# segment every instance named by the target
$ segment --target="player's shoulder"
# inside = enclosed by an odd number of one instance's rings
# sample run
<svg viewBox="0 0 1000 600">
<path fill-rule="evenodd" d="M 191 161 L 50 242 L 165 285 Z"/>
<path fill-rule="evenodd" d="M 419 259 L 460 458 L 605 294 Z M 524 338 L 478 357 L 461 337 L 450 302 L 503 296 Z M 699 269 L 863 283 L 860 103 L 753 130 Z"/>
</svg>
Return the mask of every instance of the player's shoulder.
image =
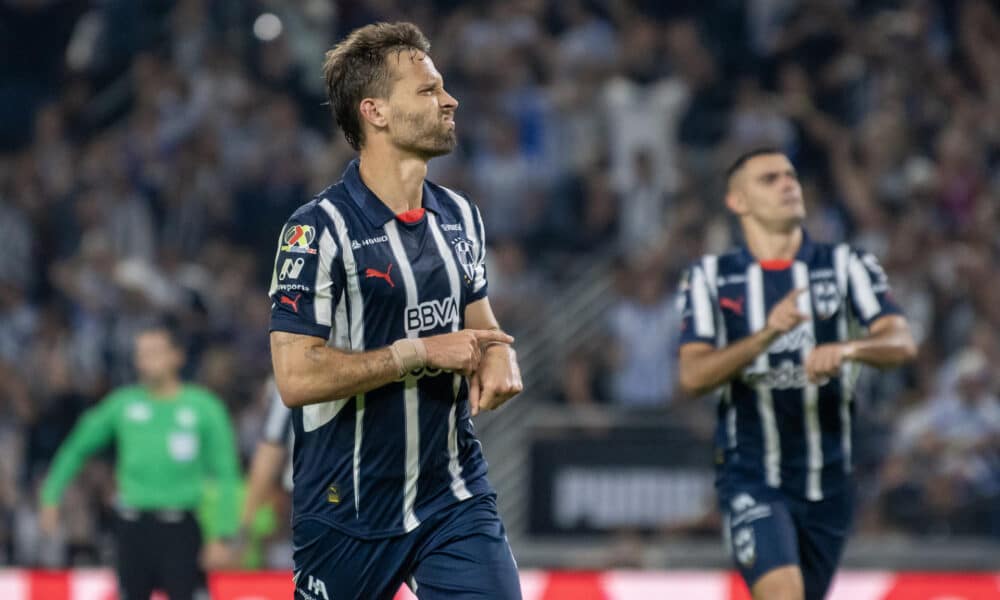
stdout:
<svg viewBox="0 0 1000 600">
<path fill-rule="evenodd" d="M 817 264 L 837 267 L 840 263 L 847 267 L 847 263 L 852 257 L 856 259 L 863 259 L 867 261 L 877 261 L 874 254 L 867 248 L 862 245 L 843 241 L 839 242 L 813 242 L 813 256 L 812 263 Z"/>
<path fill-rule="evenodd" d="M 121 404 L 136 400 L 143 400 L 146 396 L 145 388 L 138 384 L 131 384 L 118 387 L 112 390 L 106 395 L 102 401 L 103 404 Z"/>
<path fill-rule="evenodd" d="M 328 187 L 308 200 L 297 208 L 288 219 L 288 223 L 305 224 L 312 224 L 321 223 L 329 220 L 329 211 L 331 206 L 341 207 L 349 198 L 343 182 L 339 182 Z"/>
<path fill-rule="evenodd" d="M 703 271 L 712 271 L 724 273 L 733 270 L 743 270 L 747 267 L 745 253 L 738 248 L 733 248 L 720 253 L 705 253 L 695 258 L 688 266 L 688 271 L 696 269 Z"/>
<path fill-rule="evenodd" d="M 447 212 L 455 218 L 460 218 L 468 211 L 474 213 L 479 211 L 475 204 L 469 197 L 467 193 L 441 185 L 429 180 L 425 181 L 433 193 L 438 204 L 442 210 Z"/>
</svg>

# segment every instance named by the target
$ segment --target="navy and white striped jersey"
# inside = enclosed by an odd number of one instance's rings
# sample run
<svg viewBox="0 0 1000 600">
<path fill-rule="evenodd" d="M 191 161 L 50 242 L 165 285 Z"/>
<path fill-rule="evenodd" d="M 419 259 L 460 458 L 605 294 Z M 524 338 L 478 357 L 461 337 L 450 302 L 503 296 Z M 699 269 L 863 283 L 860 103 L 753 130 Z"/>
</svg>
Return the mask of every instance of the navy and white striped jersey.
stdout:
<svg viewBox="0 0 1000 600">
<path fill-rule="evenodd" d="M 852 249 L 846 244 L 831 245 L 811 242 L 805 234 L 795 260 L 788 265 L 760 264 L 745 247 L 720 255 L 706 255 L 687 271 L 680 287 L 682 320 L 681 343 L 706 342 L 722 348 L 764 328 L 771 309 L 796 287 L 808 290 L 797 298 L 799 310 L 812 317 L 778 339 L 748 367 L 721 388 L 716 435 L 716 459 L 720 484 L 731 478 L 760 481 L 798 497 L 817 501 L 843 488 L 851 468 L 851 424 L 853 416 L 852 395 L 858 364 L 845 364 L 839 376 L 819 385 L 809 383 L 803 364 L 814 346 L 850 339 L 879 317 L 900 312 L 890 297 L 887 276 L 873 255 Z"/>
<path fill-rule="evenodd" d="M 416 221 L 398 219 L 360 179 L 358 161 L 351 162 L 340 181 L 297 210 L 282 229 L 271 288 L 271 329 L 323 338 L 331 346 L 355 352 L 384 347 L 397 340 L 454 332 L 464 327 L 465 306 L 486 296 L 484 228 L 478 209 L 462 195 L 426 181 L 423 188 L 423 215 Z M 473 496 L 494 492 L 486 478 L 487 467 L 470 418 L 467 382 L 459 374 L 426 368 L 413 371 L 392 384 L 355 396 L 293 410 L 294 444 L 293 523 L 303 519 L 318 519 L 351 535 L 364 538 L 389 537 L 414 530 L 426 516 Z"/>
<path fill-rule="evenodd" d="M 285 448 L 287 455 L 287 463 L 282 475 L 282 485 L 287 492 L 293 490 L 292 459 L 294 439 L 294 432 L 292 424 L 292 411 L 284 404 L 273 378 L 269 378 L 267 385 L 268 411 L 262 437 L 262 441 Z"/>
</svg>

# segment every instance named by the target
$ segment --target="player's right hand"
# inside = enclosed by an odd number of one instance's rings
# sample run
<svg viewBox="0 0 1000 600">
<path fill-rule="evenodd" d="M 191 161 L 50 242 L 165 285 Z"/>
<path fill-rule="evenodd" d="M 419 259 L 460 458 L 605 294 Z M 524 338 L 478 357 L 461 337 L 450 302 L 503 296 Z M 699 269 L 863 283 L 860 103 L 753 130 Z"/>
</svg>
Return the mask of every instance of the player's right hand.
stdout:
<svg viewBox="0 0 1000 600">
<path fill-rule="evenodd" d="M 422 338 L 427 354 L 427 366 L 434 368 L 457 372 L 469 376 L 476 371 L 482 356 L 482 347 L 492 343 L 500 343 L 509 344 L 513 343 L 514 338 L 500 331 L 490 330 L 462 329 L 461 331 Z"/>
<path fill-rule="evenodd" d="M 786 333 L 794 328 L 804 321 L 809 320 L 809 315 L 803 313 L 798 309 L 797 302 L 800 295 L 806 291 L 806 288 L 797 288 L 788 293 L 778 304 L 773 307 L 767 319 L 767 328 L 778 334 L 782 334 Z"/>
<path fill-rule="evenodd" d="M 58 533 L 59 525 L 59 511 L 58 506 L 50 505 L 46 505 L 41 508 L 39 512 L 39 527 L 44 534 L 48 536 L 54 536 Z"/>
</svg>

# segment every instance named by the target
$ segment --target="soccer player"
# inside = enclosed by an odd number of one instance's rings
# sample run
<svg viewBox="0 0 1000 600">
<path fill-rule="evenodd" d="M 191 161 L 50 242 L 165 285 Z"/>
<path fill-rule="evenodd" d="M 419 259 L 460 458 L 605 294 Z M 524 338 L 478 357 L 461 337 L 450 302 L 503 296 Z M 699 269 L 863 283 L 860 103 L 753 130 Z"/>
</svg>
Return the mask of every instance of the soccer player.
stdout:
<svg viewBox="0 0 1000 600">
<path fill-rule="evenodd" d="M 296 597 L 311 600 L 391 598 L 404 579 L 421 599 L 521 598 L 517 573 L 470 417 L 479 411 L 495 408 L 522 390 L 511 337 L 501 331 L 487 300 L 484 230 L 478 208 L 463 195 L 425 180 L 428 160 L 454 149 L 457 100 L 448 93 L 428 53 L 428 40 L 410 23 L 379 23 L 357 29 L 327 53 L 324 69 L 331 108 L 347 140 L 361 155 L 347 167 L 341 180 L 295 211 L 281 232 L 271 290 L 271 347 L 276 384 L 286 405 L 293 408 L 293 544 Z"/>
<path fill-rule="evenodd" d="M 726 254 L 705 256 L 690 268 L 681 286 L 683 307 L 679 369 L 682 388 L 692 396 L 719 390 L 716 445 L 717 487 L 726 538 L 736 564 L 756 600 L 817 600 L 823 598 L 836 568 L 852 520 L 851 460 L 852 388 L 859 362 L 886 369 L 913 359 L 916 351 L 907 323 L 890 296 L 887 278 L 874 256 L 843 244 L 831 245 L 811 241 L 802 226 L 805 214 L 802 192 L 794 167 L 780 151 L 764 148 L 744 154 L 727 170 L 726 206 L 739 218 L 746 244 Z"/>
<path fill-rule="evenodd" d="M 141 384 L 119 388 L 84 415 L 57 452 L 41 493 L 40 523 L 44 532 L 52 535 L 58 527 L 58 505 L 63 492 L 88 457 L 114 441 L 117 447 L 116 474 L 119 487 L 117 542 L 117 568 L 122 598 L 147 600 L 156 588 L 165 591 L 171 600 L 186 600 L 206 596 L 204 575 L 198 562 L 202 552 L 202 533 L 193 515 L 203 498 L 205 480 L 210 477 L 218 480 L 222 506 L 235 507 L 240 472 L 231 426 L 223 403 L 207 389 L 182 382 L 179 375 L 185 359 L 183 350 L 169 328 L 158 326 L 141 331 L 135 339 L 135 363 Z M 236 514 L 232 510 L 220 511 L 217 538 L 204 547 L 207 562 L 224 562 L 228 551 L 221 538 L 234 534 L 237 524 Z"/>
</svg>

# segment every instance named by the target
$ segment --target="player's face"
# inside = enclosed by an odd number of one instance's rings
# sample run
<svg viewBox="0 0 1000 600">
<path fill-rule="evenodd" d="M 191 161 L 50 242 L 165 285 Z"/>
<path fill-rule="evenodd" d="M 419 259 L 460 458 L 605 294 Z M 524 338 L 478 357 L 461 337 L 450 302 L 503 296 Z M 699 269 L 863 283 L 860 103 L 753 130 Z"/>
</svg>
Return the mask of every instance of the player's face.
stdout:
<svg viewBox="0 0 1000 600">
<path fill-rule="evenodd" d="M 393 141 L 397 147 L 427 158 L 438 156 L 451 152 L 457 144 L 454 115 L 459 102 L 444 90 L 442 78 L 429 56 L 421 52 L 404 51 L 389 59 L 396 78 L 389 99 L 388 130 Z"/>
<path fill-rule="evenodd" d="M 158 383 L 171 378 L 176 377 L 182 365 L 182 355 L 179 349 L 174 346 L 169 335 L 161 331 L 151 330 L 140 334 L 135 340 L 135 365 L 141 381 L 148 383 Z"/>
<path fill-rule="evenodd" d="M 805 208 L 802 191 L 796 171 L 786 156 L 779 154 L 769 154 L 754 157 L 747 161 L 735 178 L 730 202 L 730 206 L 739 216 L 751 218 L 767 226 L 782 227 L 800 224 L 805 217 Z"/>
</svg>

